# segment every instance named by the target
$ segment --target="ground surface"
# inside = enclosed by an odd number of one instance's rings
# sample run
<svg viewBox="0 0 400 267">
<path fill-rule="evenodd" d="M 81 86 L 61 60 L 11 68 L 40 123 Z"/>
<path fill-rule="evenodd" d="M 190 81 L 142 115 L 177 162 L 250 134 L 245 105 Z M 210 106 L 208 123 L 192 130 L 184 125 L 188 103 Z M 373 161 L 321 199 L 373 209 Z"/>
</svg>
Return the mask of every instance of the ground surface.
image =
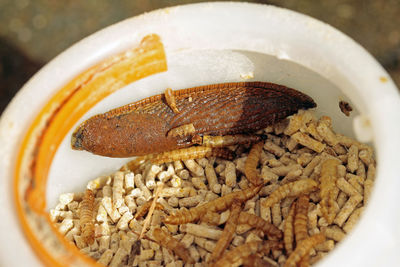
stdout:
<svg viewBox="0 0 400 267">
<path fill-rule="evenodd" d="M 0 0 L 0 113 L 11 98 L 29 77 L 48 61 L 77 41 L 104 27 L 132 16 L 163 7 L 205 1 L 194 1 L 170 0 L 166 1 L 146 0 L 135 1 L 129 0 L 90 0 L 80 1 L 66 0 L 62 1 L 40 0 Z M 323 1 L 301 0 L 269 0 L 265 1 L 247 1 L 252 2 L 270 4 L 291 9 L 309 15 L 325 22 L 339 29 L 354 39 L 368 50 L 385 68 L 400 88 L 400 0 L 327 0 Z"/>
</svg>

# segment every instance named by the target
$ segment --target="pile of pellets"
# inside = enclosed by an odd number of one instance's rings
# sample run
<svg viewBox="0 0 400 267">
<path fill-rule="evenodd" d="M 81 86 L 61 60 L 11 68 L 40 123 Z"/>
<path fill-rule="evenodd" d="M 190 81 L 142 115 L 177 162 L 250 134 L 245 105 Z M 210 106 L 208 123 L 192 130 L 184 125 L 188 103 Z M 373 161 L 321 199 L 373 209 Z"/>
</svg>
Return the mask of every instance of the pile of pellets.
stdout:
<svg viewBox="0 0 400 267">
<path fill-rule="evenodd" d="M 223 233 L 231 212 L 229 208 L 219 213 L 218 221 L 214 224 L 201 220 L 179 225 L 165 224 L 163 219 L 181 209 L 190 209 L 237 191 L 245 190 L 252 186 L 244 174 L 244 168 L 247 156 L 252 146 L 248 144 L 228 147 L 236 153 L 236 158 L 230 161 L 214 157 L 180 161 L 156 165 L 145 163 L 136 171 L 120 171 L 92 180 L 87 185 L 94 198 L 93 214 L 85 215 L 94 221 L 94 239 L 89 242 L 83 236 L 80 218 L 84 193 L 68 193 L 62 194 L 56 207 L 50 211 L 51 217 L 61 233 L 83 253 L 106 266 L 209 266 L 211 255 Z M 275 125 L 268 127 L 258 133 L 266 136 L 257 169 L 263 181 L 263 185 L 257 194 L 241 205 L 241 212 L 255 215 L 283 231 L 279 240 L 281 247 L 268 251 L 256 250 L 253 256 L 259 263 L 270 266 L 291 266 L 292 262 L 286 262 L 292 253 L 296 253 L 297 236 L 294 229 L 296 225 L 295 203 L 302 201 L 306 208 L 306 237 L 323 233 L 324 239 L 317 244 L 313 244 L 306 254 L 296 256 L 307 259 L 306 265 L 316 263 L 337 245 L 355 225 L 367 202 L 373 185 L 375 173 L 375 162 L 372 148 L 343 135 L 335 133 L 332 129 L 331 119 L 326 116 L 316 119 L 312 111 L 299 111 L 298 113 Z M 246 224 L 237 224 L 224 254 L 240 246 L 265 242 L 269 237 L 261 231 Z M 330 197 L 329 208 L 332 217 L 330 221 L 323 214 L 321 198 L 321 171 L 324 161 L 336 162 Z M 157 243 L 152 231 L 159 228 L 169 234 L 185 248 L 194 264 L 185 263 L 168 245 Z M 271 205 L 267 197 L 286 185 L 295 185 L 296 181 L 313 180 L 320 186 L 304 194 L 287 192 Z M 144 204 L 149 208 L 159 183 L 163 184 L 156 199 L 157 203 L 143 238 L 139 239 L 148 210 L 140 209 Z M 244 252 L 242 256 L 231 257 L 228 262 L 234 266 L 256 264 L 249 261 Z"/>
</svg>

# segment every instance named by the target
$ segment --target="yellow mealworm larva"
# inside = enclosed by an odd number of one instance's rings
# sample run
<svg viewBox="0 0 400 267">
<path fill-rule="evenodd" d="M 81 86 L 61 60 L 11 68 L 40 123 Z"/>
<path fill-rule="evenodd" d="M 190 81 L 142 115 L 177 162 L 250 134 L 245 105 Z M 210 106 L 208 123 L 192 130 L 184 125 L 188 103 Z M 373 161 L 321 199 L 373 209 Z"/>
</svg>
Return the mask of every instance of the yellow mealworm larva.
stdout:
<svg viewBox="0 0 400 267">
<path fill-rule="evenodd" d="M 258 171 L 257 172 L 257 167 L 263 147 L 264 143 L 260 142 L 253 145 L 249 153 L 245 162 L 245 166 L 244 168 L 245 174 L 248 180 L 254 185 L 259 185 L 261 182 L 260 175 Z"/>
<path fill-rule="evenodd" d="M 287 260 L 284 266 L 287 267 L 295 267 L 300 260 L 307 254 L 309 253 L 312 248 L 319 244 L 323 243 L 326 239 L 324 234 L 320 233 L 307 238 L 299 243 L 296 247 L 296 248 Z"/>
<path fill-rule="evenodd" d="M 209 157 L 213 156 L 231 160 L 233 159 L 233 154 L 230 150 L 223 148 L 214 148 L 202 146 L 191 146 L 193 147 L 179 149 L 165 152 L 158 154 L 151 154 L 143 156 L 138 157 L 124 165 L 124 167 L 120 170 L 125 170 L 136 171 L 144 162 L 149 161 L 154 164 L 159 164 L 177 161 L 177 160 L 181 160 L 196 159 L 205 157 Z"/>
<path fill-rule="evenodd" d="M 271 207 L 274 204 L 287 197 L 293 197 L 297 196 L 301 194 L 306 194 L 311 192 L 317 189 L 318 184 L 314 180 L 306 178 L 307 179 L 302 179 L 297 181 L 285 184 L 279 187 L 273 192 L 271 194 L 263 204 L 267 206 L 267 207 Z"/>
<path fill-rule="evenodd" d="M 214 250 L 211 255 L 210 260 L 209 258 L 210 262 L 212 262 L 218 260 L 224 252 L 232 240 L 233 236 L 234 236 L 239 217 L 241 213 L 241 205 L 242 203 L 238 201 L 234 201 L 231 207 L 230 211 L 230 215 L 226 223 L 223 231 L 221 236 L 218 240 Z"/>
<path fill-rule="evenodd" d="M 185 160 L 194 159 L 213 156 L 218 157 L 229 159 L 233 158 L 232 151 L 222 148 L 213 148 L 201 146 L 196 146 L 194 147 L 190 147 L 171 151 L 149 156 L 149 158 L 154 164 L 158 164 L 180 160 Z"/>
<path fill-rule="evenodd" d="M 294 221 L 294 228 L 296 243 L 298 243 L 308 237 L 308 214 L 309 200 L 309 196 L 307 195 L 303 195 L 298 198 L 296 205 L 296 211 Z"/>
<path fill-rule="evenodd" d="M 340 163 L 336 160 L 332 159 L 328 159 L 323 162 L 321 167 L 320 182 L 320 193 L 321 201 L 320 203 L 321 207 L 321 211 L 326 221 L 330 224 L 333 220 L 335 216 L 334 203 L 336 198 L 335 193 L 336 184 L 337 176 L 337 168 Z"/>
<path fill-rule="evenodd" d="M 293 225 L 295 213 L 296 204 L 293 202 L 290 208 L 288 215 L 285 220 L 284 227 L 283 237 L 284 245 L 287 255 L 290 255 L 293 251 L 294 232 Z"/>
<path fill-rule="evenodd" d="M 253 242 L 246 243 L 226 253 L 216 262 L 211 266 L 215 267 L 219 267 L 228 266 L 232 265 L 239 266 L 245 258 L 256 253 L 257 251 L 261 249 L 262 245 L 262 241 L 251 241 Z"/>
<path fill-rule="evenodd" d="M 86 189 L 80 208 L 79 212 L 80 222 L 81 231 L 81 235 L 84 241 L 88 244 L 93 244 L 95 236 L 94 235 L 94 221 L 93 214 L 95 202 L 94 200 L 95 196 L 93 191 L 89 189 Z"/>
<path fill-rule="evenodd" d="M 239 134 L 235 135 L 215 136 L 206 135 L 202 136 L 194 136 L 192 140 L 193 143 L 208 147 L 224 147 L 237 144 L 247 144 L 256 142 L 260 140 L 260 137 L 256 135 L 248 135 Z"/>
<path fill-rule="evenodd" d="M 167 88 L 164 93 L 165 99 L 168 105 L 175 114 L 177 114 L 179 113 L 179 109 L 177 107 L 175 99 L 173 92 L 174 91 L 170 88 Z"/>
<path fill-rule="evenodd" d="M 187 124 L 185 124 L 171 129 L 171 130 L 168 131 L 167 136 L 170 137 L 179 137 L 190 136 L 196 133 L 196 130 L 193 124 L 191 123 Z"/>
<path fill-rule="evenodd" d="M 149 210 L 152 204 L 153 200 L 149 200 L 141 206 L 139 207 L 134 217 L 134 219 L 139 219 L 145 215 Z M 164 210 L 164 206 L 160 203 L 156 202 L 155 207 L 156 210 Z"/>
<path fill-rule="evenodd" d="M 256 187 L 251 187 L 245 190 L 237 191 L 228 194 L 224 196 L 209 202 L 193 208 L 189 210 L 180 210 L 168 216 L 164 220 L 164 222 L 170 224 L 182 224 L 199 220 L 206 212 L 210 212 L 223 211 L 229 209 L 235 199 L 237 199 L 242 202 L 246 201 L 256 195 L 260 191 L 261 185 Z"/>
<path fill-rule="evenodd" d="M 170 234 L 163 230 L 159 228 L 155 228 L 153 232 L 153 235 L 156 241 L 162 246 L 172 251 L 179 257 L 187 263 L 191 263 L 193 264 L 195 263 L 193 259 L 192 259 L 188 250 L 184 247 L 182 243 L 181 243 L 170 235 Z"/>
<path fill-rule="evenodd" d="M 238 224 L 246 224 L 252 227 L 262 231 L 270 239 L 278 240 L 282 238 L 282 234 L 281 230 L 277 227 L 269 222 L 260 217 L 256 215 L 245 212 L 241 212 L 239 217 Z"/>
</svg>

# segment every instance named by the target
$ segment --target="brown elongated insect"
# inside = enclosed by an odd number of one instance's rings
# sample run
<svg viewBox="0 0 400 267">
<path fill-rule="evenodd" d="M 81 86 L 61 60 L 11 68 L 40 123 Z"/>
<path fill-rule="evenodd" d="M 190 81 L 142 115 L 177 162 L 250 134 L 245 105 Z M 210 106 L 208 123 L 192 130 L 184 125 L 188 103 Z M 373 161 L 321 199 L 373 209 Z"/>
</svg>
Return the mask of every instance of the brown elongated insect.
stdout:
<svg viewBox="0 0 400 267">
<path fill-rule="evenodd" d="M 309 196 L 307 195 L 301 195 L 298 199 L 296 205 L 296 212 L 294 220 L 294 230 L 295 234 L 296 244 L 298 244 L 303 240 L 304 240 L 309 237 L 308 236 L 308 216 L 309 200 Z M 309 266 L 309 254 L 306 254 L 300 261 L 298 265 L 302 267 Z"/>
<path fill-rule="evenodd" d="M 308 237 L 308 214 L 309 200 L 309 196 L 307 195 L 303 195 L 298 198 L 296 205 L 296 213 L 294 219 L 294 231 L 295 235 L 296 243 L 298 243 Z"/>
<path fill-rule="evenodd" d="M 186 148 L 169 151 L 157 154 L 151 154 L 143 156 L 138 157 L 127 163 L 124 167 L 124 169 L 134 171 L 142 164 L 147 161 L 149 161 L 153 164 L 159 164 L 181 160 L 194 159 L 214 156 L 219 157 L 230 160 L 233 159 L 233 152 L 227 149 L 223 148 L 216 148 L 200 146 L 194 146 L 192 147 Z"/>
<path fill-rule="evenodd" d="M 195 262 L 193 258 L 190 255 L 189 251 L 185 248 L 183 244 L 181 243 L 168 233 L 163 230 L 159 228 L 155 228 L 153 232 L 153 235 L 157 242 L 162 246 L 170 250 L 171 250 L 186 263 L 194 264 Z"/>
<path fill-rule="evenodd" d="M 192 143 L 207 147 L 215 147 L 213 148 L 228 146 L 238 144 L 243 144 L 254 143 L 260 141 L 261 137 L 256 135 L 251 135 L 238 134 L 234 135 L 217 136 L 203 135 L 205 136 L 195 135 L 192 139 Z"/>
<path fill-rule="evenodd" d="M 282 249 L 282 243 L 277 241 L 266 240 L 268 241 L 251 241 L 237 247 L 225 253 L 218 261 L 211 265 L 213 267 L 238 266 L 243 265 L 244 260 L 251 255 L 253 255 L 259 251 L 264 253 L 268 255 L 272 249 Z"/>
<path fill-rule="evenodd" d="M 214 212 L 223 211 L 229 209 L 233 202 L 236 200 L 242 203 L 246 201 L 256 195 L 261 189 L 261 185 L 256 187 L 251 187 L 247 189 L 240 191 L 233 192 L 204 204 L 190 209 L 190 210 L 183 209 L 176 212 L 168 216 L 164 219 L 164 223 L 171 224 L 183 224 L 196 221 L 207 212 Z"/>
<path fill-rule="evenodd" d="M 93 117 L 82 123 L 73 133 L 71 143 L 73 148 L 79 150 L 86 150 L 95 154 L 111 157 L 129 157 L 160 153 L 186 147 L 193 145 L 192 137 L 196 135 L 207 135 L 218 136 L 253 133 L 285 118 L 301 109 L 313 108 L 317 105 L 310 97 L 296 90 L 280 85 L 264 82 L 240 82 L 209 85 L 173 91 L 172 95 L 179 113 L 175 113 L 167 102 L 165 94 L 156 95 L 121 107 Z M 187 136 L 168 136 L 168 132 L 177 127 L 193 124 L 195 131 Z"/>
<path fill-rule="evenodd" d="M 309 178 L 305 178 L 297 181 L 285 184 L 279 187 L 273 192 L 269 195 L 267 199 L 264 203 L 265 207 L 270 207 L 274 204 L 287 197 L 293 197 L 298 196 L 302 194 L 306 194 L 310 192 L 314 191 L 317 189 L 318 183 L 313 180 Z"/>
<path fill-rule="evenodd" d="M 253 185 L 258 185 L 262 182 L 261 181 L 260 175 L 257 170 L 257 167 L 261 154 L 264 144 L 264 142 L 259 142 L 255 144 L 254 144 L 251 149 L 249 153 L 245 162 L 244 171 L 247 178 Z"/>
<path fill-rule="evenodd" d="M 80 226 L 82 234 L 81 235 L 84 241 L 88 244 L 93 244 L 95 236 L 95 230 L 93 213 L 94 209 L 95 201 L 95 196 L 93 191 L 89 189 L 86 189 L 86 190 L 80 205 L 79 215 L 80 221 Z"/>
<path fill-rule="evenodd" d="M 288 214 L 285 220 L 284 227 L 284 231 L 283 235 L 284 235 L 283 239 L 285 248 L 287 255 L 290 255 L 293 251 L 294 231 L 293 226 L 294 218 L 295 214 L 296 204 L 294 201 L 291 206 Z"/>
<path fill-rule="evenodd" d="M 295 267 L 306 254 L 310 252 L 310 250 L 316 246 L 317 245 L 324 242 L 326 239 L 325 235 L 323 233 L 319 233 L 307 238 L 299 243 L 296 247 L 296 248 L 287 260 L 284 266 L 287 267 Z"/>
<path fill-rule="evenodd" d="M 235 233 L 241 211 L 241 205 L 242 203 L 240 201 L 234 200 L 230 210 L 230 215 L 225 225 L 223 232 L 221 236 L 216 244 L 215 248 L 212 253 L 209 261 L 212 262 L 218 260 L 229 245 L 232 240 Z"/>
<path fill-rule="evenodd" d="M 337 175 L 337 167 L 340 163 L 336 160 L 332 159 L 328 159 L 323 162 L 321 169 L 320 180 L 320 192 L 321 202 L 320 202 L 322 214 L 328 223 L 332 223 L 336 215 L 335 208 L 334 203 L 335 205 L 335 199 L 334 190 L 336 187 L 336 182 L 338 178 Z"/>
<path fill-rule="evenodd" d="M 256 215 L 245 212 L 241 212 L 239 217 L 238 224 L 246 224 L 261 231 L 271 239 L 278 240 L 282 238 L 282 231 L 274 225 Z"/>
<path fill-rule="evenodd" d="M 152 200 L 149 200 L 141 206 L 139 208 L 136 213 L 134 217 L 134 219 L 138 219 L 144 216 L 149 210 L 151 206 L 152 202 Z M 155 209 L 158 210 L 164 210 L 164 206 L 160 203 L 157 202 L 155 206 Z"/>
</svg>

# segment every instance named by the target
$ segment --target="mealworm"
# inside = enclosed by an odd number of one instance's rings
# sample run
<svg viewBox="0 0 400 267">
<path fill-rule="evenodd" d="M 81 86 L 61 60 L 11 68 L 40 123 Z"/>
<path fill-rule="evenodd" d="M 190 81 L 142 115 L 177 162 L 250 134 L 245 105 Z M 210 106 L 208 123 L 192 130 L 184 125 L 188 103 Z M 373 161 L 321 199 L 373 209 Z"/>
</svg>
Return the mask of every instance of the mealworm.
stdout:
<svg viewBox="0 0 400 267">
<path fill-rule="evenodd" d="M 212 262 L 218 260 L 226 249 L 232 240 L 233 237 L 235 233 L 236 227 L 238 223 L 239 216 L 241 213 L 241 205 L 242 203 L 236 200 L 234 200 L 230 210 L 230 215 L 225 225 L 223 232 L 216 245 L 214 250 L 213 251 L 209 260 L 209 262 Z"/>
<path fill-rule="evenodd" d="M 171 88 L 167 88 L 164 93 L 165 99 L 168 105 L 175 114 L 177 114 L 179 113 L 179 109 L 177 107 L 174 95 L 173 94 L 173 90 Z"/>
<path fill-rule="evenodd" d="M 287 197 L 293 197 L 297 196 L 301 194 L 306 194 L 313 191 L 317 189 L 318 184 L 314 180 L 307 178 L 305 178 L 297 181 L 285 184 L 279 187 L 273 192 L 271 194 L 266 200 L 263 204 L 267 207 L 271 207 L 274 204 Z"/>
<path fill-rule="evenodd" d="M 309 200 L 309 196 L 307 195 L 303 195 L 298 198 L 296 205 L 296 212 L 294 220 L 294 230 L 296 242 L 296 244 L 298 244 L 303 240 L 307 238 L 308 238 L 308 214 Z M 309 254 L 307 254 L 300 260 L 299 265 L 300 267 L 304 267 L 309 266 Z"/>
<path fill-rule="evenodd" d="M 246 201 L 254 196 L 258 193 L 261 188 L 261 185 L 256 187 L 251 187 L 245 190 L 237 191 L 233 192 L 204 204 L 187 210 L 186 209 L 180 210 L 175 213 L 168 216 L 164 219 L 164 223 L 171 224 L 183 224 L 196 221 L 207 212 L 214 212 L 227 210 L 232 204 L 235 199 L 241 202 Z"/>
<path fill-rule="evenodd" d="M 200 146 L 213 147 L 224 147 L 237 144 L 246 144 L 258 142 L 261 138 L 260 136 L 254 135 L 236 134 L 238 135 L 234 135 L 214 136 L 206 135 L 202 136 L 196 135 L 192 138 L 192 143 L 202 145 Z"/>
<path fill-rule="evenodd" d="M 252 227 L 262 231 L 270 239 L 278 240 L 282 238 L 282 231 L 274 225 L 267 221 L 256 215 L 245 212 L 241 212 L 239 217 L 238 224 L 246 224 Z"/>
<path fill-rule="evenodd" d="M 296 205 L 296 211 L 294 219 L 294 231 L 295 235 L 296 243 L 298 243 L 308 237 L 308 214 L 309 200 L 309 196 L 307 195 L 303 195 L 298 198 Z"/>
<path fill-rule="evenodd" d="M 246 258 L 260 251 L 268 255 L 272 249 L 281 249 L 282 245 L 280 242 L 268 240 L 266 241 L 251 241 L 237 247 L 226 253 L 216 262 L 210 266 L 214 267 L 235 266 L 240 266 Z"/>
<path fill-rule="evenodd" d="M 187 124 L 186 124 L 173 128 L 172 129 L 168 131 L 167 136 L 170 137 L 181 137 L 193 135 L 196 131 L 196 130 L 193 124 L 191 123 Z"/>
<path fill-rule="evenodd" d="M 261 182 L 260 175 L 258 171 L 257 170 L 257 166 L 261 155 L 262 149 L 263 151 L 264 142 L 260 142 L 253 145 L 249 153 L 245 162 L 244 171 L 247 178 L 254 186 L 259 185 Z"/>
<path fill-rule="evenodd" d="M 291 253 L 284 266 L 287 267 L 295 267 L 300 260 L 308 253 L 309 253 L 312 248 L 319 244 L 324 242 L 326 238 L 324 234 L 323 233 L 319 233 L 312 236 L 302 241 L 297 245 L 295 250 Z"/>
<path fill-rule="evenodd" d="M 150 200 L 146 202 L 141 206 L 139 207 L 134 217 L 134 219 L 139 219 L 145 215 L 149 210 L 151 206 L 153 200 Z M 164 206 L 161 203 L 157 202 L 156 201 L 155 208 L 157 210 L 164 210 Z"/>
<path fill-rule="evenodd" d="M 284 238 L 283 236 L 284 245 L 287 255 L 290 255 L 293 251 L 293 246 L 294 236 L 293 225 L 295 213 L 296 204 L 294 201 L 291 206 L 288 214 L 285 220 L 284 227 L 284 234 L 283 232 Z"/>
<path fill-rule="evenodd" d="M 159 164 L 171 162 L 179 160 L 185 160 L 202 158 L 207 157 L 218 157 L 230 160 L 234 159 L 233 158 L 233 152 L 227 149 L 223 148 L 214 148 L 202 146 L 194 146 L 192 147 L 179 149 L 161 153 L 159 154 L 151 154 L 143 156 L 138 157 L 124 165 L 124 167 L 120 170 L 129 170 L 133 172 L 137 170 L 144 162 L 149 161 L 154 164 Z"/>
<path fill-rule="evenodd" d="M 253 255 L 251 255 L 243 259 L 243 266 L 246 267 L 269 267 L 273 266 L 273 265 L 263 259 L 259 256 Z"/>
<path fill-rule="evenodd" d="M 332 159 L 328 159 L 323 162 L 321 167 L 320 182 L 320 194 L 321 200 L 320 204 L 321 206 L 321 211 L 326 221 L 330 224 L 333 222 L 335 215 L 335 203 L 334 205 L 335 199 L 334 190 L 336 186 L 337 176 L 337 168 L 340 163 L 336 160 Z"/>
<path fill-rule="evenodd" d="M 226 253 L 216 262 L 212 265 L 210 266 L 215 267 L 223 267 L 232 265 L 237 266 L 241 265 L 244 259 L 249 256 L 254 254 L 259 250 L 260 250 L 263 244 L 262 241 L 251 241 L 253 242 L 249 242 L 237 247 L 230 251 Z"/>
<path fill-rule="evenodd" d="M 194 264 L 195 262 L 193 258 L 191 257 L 189 252 L 181 243 L 168 233 L 160 228 L 156 228 L 153 232 L 153 235 L 156 241 L 162 246 L 172 251 L 179 257 L 184 261 L 187 263 Z"/>
<path fill-rule="evenodd" d="M 89 189 L 86 189 L 85 193 L 82 200 L 79 212 L 80 222 L 81 231 L 81 235 L 86 244 L 93 244 L 95 236 L 95 231 L 93 214 L 95 202 L 95 196 L 93 191 Z"/>
</svg>

